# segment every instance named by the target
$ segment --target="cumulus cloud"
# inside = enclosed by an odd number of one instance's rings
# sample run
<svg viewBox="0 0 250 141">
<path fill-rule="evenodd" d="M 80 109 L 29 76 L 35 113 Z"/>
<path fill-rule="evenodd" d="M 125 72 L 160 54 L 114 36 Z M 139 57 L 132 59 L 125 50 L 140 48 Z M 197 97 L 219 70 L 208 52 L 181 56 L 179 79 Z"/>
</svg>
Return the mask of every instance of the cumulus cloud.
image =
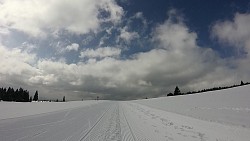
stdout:
<svg viewBox="0 0 250 141">
<path fill-rule="evenodd" d="M 0 26 L 0 34 L 3 35 L 8 35 L 10 32 L 8 29 Z"/>
<path fill-rule="evenodd" d="M 5 27 L 8 31 L 8 29 L 20 31 L 25 33 L 31 36 L 38 37 L 45 36 L 49 33 L 53 33 L 59 30 L 65 30 L 71 33 L 80 34 L 84 34 L 90 31 L 97 31 L 99 28 L 101 23 L 106 22 L 110 22 L 115 23 L 119 22 L 123 14 L 123 9 L 116 4 L 115 0 L 73 0 L 69 1 L 65 0 L 55 0 L 48 2 L 41 0 L 25 0 L 21 1 L 17 0 L 5 0 L 0 3 L 1 14 L 0 12 L 0 27 Z M 102 17 L 100 11 L 104 12 L 109 13 L 110 16 Z"/>
<path fill-rule="evenodd" d="M 218 39 L 220 42 L 229 44 L 235 47 L 242 48 L 240 47 L 244 47 L 247 51 L 250 51 L 250 41 L 249 43 L 250 37 L 250 14 L 248 13 L 236 13 L 233 20 L 231 21 L 227 20 L 223 21 L 217 21 L 212 28 L 212 36 Z"/>
<path fill-rule="evenodd" d="M 139 38 L 139 34 L 136 32 L 130 32 L 129 33 L 128 28 L 126 25 L 125 27 L 120 29 L 120 35 L 118 37 L 118 41 L 121 40 L 122 40 L 129 44 L 131 41 L 136 39 Z"/>
<path fill-rule="evenodd" d="M 73 44 L 67 46 L 66 49 L 68 51 L 78 51 L 79 47 L 79 44 L 75 43 L 71 43 Z"/>
<path fill-rule="evenodd" d="M 2 45 L 0 45 L 0 70 L 0 75 L 1 73 L 0 79 L 3 85 L 4 84 L 8 83 L 14 85 L 20 84 L 27 83 L 30 76 L 35 75 L 39 73 L 39 70 L 38 70 L 34 67 L 33 66 L 35 63 L 37 59 L 35 54 L 29 53 L 25 51 L 22 51 L 20 48 L 8 49 Z"/>
<path fill-rule="evenodd" d="M 107 34 L 111 34 L 113 31 L 116 35 L 118 31 L 118 35 L 115 38 L 115 44 L 118 44 L 124 48 L 128 48 L 132 46 L 135 47 L 144 47 L 145 45 L 148 46 L 148 44 L 150 41 L 149 36 L 151 36 L 147 33 L 151 32 L 151 28 L 149 31 L 149 24 L 144 16 L 142 12 L 138 12 L 134 14 L 125 19 L 123 19 L 123 25 L 122 23 L 119 27 L 111 28 L 105 32 L 109 33 Z"/>
<path fill-rule="evenodd" d="M 46 75 L 39 75 L 31 76 L 29 80 L 29 82 L 33 84 L 37 84 L 48 85 L 53 84 L 59 81 L 54 77 L 54 74 L 48 74 Z"/>
<path fill-rule="evenodd" d="M 67 44 L 69 43 L 66 42 L 60 41 L 55 44 L 50 45 L 55 49 L 57 55 L 58 54 L 64 54 L 68 52 L 74 52 L 72 51 L 77 52 L 79 49 L 80 45 L 76 43 Z"/>
<path fill-rule="evenodd" d="M 93 61 L 79 62 L 76 64 L 67 64 L 64 62 L 57 62 L 49 60 L 43 60 L 38 62 L 38 69 L 43 71 L 43 75 L 34 76 L 31 81 L 38 83 L 50 85 L 56 87 L 63 87 L 68 90 L 77 91 L 87 94 L 96 94 L 107 99 L 131 99 L 145 97 L 152 97 L 159 96 L 171 91 L 177 85 L 186 90 L 216 86 L 219 84 L 228 84 L 234 82 L 233 71 L 229 69 L 219 57 L 211 49 L 199 47 L 196 42 L 197 34 L 189 30 L 187 26 L 181 21 L 176 22 L 169 19 L 162 24 L 157 26 L 152 33 L 156 48 L 146 52 L 135 54 L 129 59 L 120 59 L 113 57 L 120 55 L 121 51 L 120 49 L 108 47 L 93 49 L 87 49 L 81 52 L 81 57 L 94 58 L 101 58 L 103 59 Z"/>
<path fill-rule="evenodd" d="M 142 42 L 139 40 L 143 40 L 140 38 L 143 37 L 144 32 L 147 30 L 148 24 L 148 23 L 142 12 L 138 12 L 124 20 L 125 25 L 123 27 L 119 27 L 118 29 L 119 35 L 117 37 L 116 42 L 119 43 L 123 42 L 124 43 L 127 45 L 129 45 L 131 42 L 137 40 L 135 41 Z M 135 27 L 134 29 L 134 25 L 137 25 L 136 29 Z"/>
<path fill-rule="evenodd" d="M 218 21 L 213 25 L 212 30 L 212 36 L 217 39 L 218 39 L 220 43 L 225 43 L 237 49 L 238 50 L 242 49 L 246 52 L 243 54 L 237 54 L 244 57 L 237 58 L 232 60 L 230 60 L 233 65 L 236 69 L 239 78 L 246 80 L 246 81 L 250 79 L 249 72 L 250 71 L 249 67 L 250 59 L 250 14 L 248 13 L 236 13 L 233 19 L 231 20 Z"/>
<path fill-rule="evenodd" d="M 136 12 L 138 13 L 134 13 L 136 14 L 130 18 L 132 19 L 129 20 L 132 20 L 128 22 L 132 22 L 133 19 L 140 19 L 142 22 L 144 27 L 145 26 L 146 27 L 148 23 L 147 22 L 147 21 L 144 16 L 142 12 Z"/>
<path fill-rule="evenodd" d="M 127 58 L 122 57 L 122 49 L 117 47 L 102 47 L 79 50 L 79 44 L 75 43 L 63 43 L 59 45 L 66 51 L 80 51 L 80 61 L 73 63 L 66 63 L 67 61 L 52 59 L 43 59 L 25 49 L 17 48 L 9 49 L 4 46 L 0 46 L 0 64 L 1 82 L 15 83 L 19 82 L 31 88 L 37 88 L 43 96 L 51 97 L 61 95 L 68 95 L 76 99 L 80 97 L 89 98 L 99 96 L 105 99 L 131 99 L 160 96 L 172 91 L 177 84 L 183 91 L 212 87 L 224 84 L 231 84 L 235 82 L 235 70 L 227 66 L 228 62 L 222 59 L 211 49 L 198 46 L 196 41 L 198 37 L 196 33 L 190 30 L 179 15 L 173 10 L 169 12 L 169 18 L 162 23 L 153 28 L 151 32 L 153 48 L 148 51 L 138 53 L 131 55 Z M 19 13 L 10 13 L 7 21 L 0 23 L 8 26 L 8 28 L 22 31 L 33 36 L 45 34 L 47 30 L 58 29 L 64 29 L 74 33 L 84 33 L 89 31 L 98 29 L 100 22 L 119 22 L 121 16 L 123 12 L 121 8 L 112 0 L 106 0 L 80 1 L 76 0 L 69 2 L 64 1 L 60 2 L 55 0 L 49 6 L 44 2 L 37 0 L 24 0 L 24 8 L 16 9 Z M 40 16 L 28 16 L 31 12 L 26 13 L 22 12 L 32 1 L 31 8 L 36 8 L 35 4 L 43 4 L 47 7 L 40 6 L 39 10 L 55 10 L 52 15 L 47 15 L 49 20 L 36 20 L 36 18 L 43 18 L 43 11 L 38 12 Z M 119 30 L 119 39 L 129 42 L 138 37 L 138 33 L 129 31 L 127 26 Z M 22 28 L 17 26 L 17 22 L 24 17 L 25 20 L 25 14 L 27 19 L 35 19 L 35 21 L 27 20 L 20 25 L 29 24 Z M 1 5 L 5 14 L 12 11 L 5 6 L 12 1 L 4 1 Z M 110 15 L 107 17 L 101 17 L 98 13 L 98 9 L 107 11 L 110 10 Z M 79 9 L 83 16 L 76 14 L 72 21 L 70 13 L 79 13 Z M 17 0 L 13 0 L 11 6 L 21 3 Z M 134 18 L 141 18 L 143 14 L 137 13 Z M 85 19 L 95 23 L 92 24 L 84 23 Z M 91 13 L 95 16 L 85 16 Z M 12 17 L 17 14 L 17 20 Z M 26 44 L 28 48 L 33 46 Z M 24 16 L 19 18 L 20 13 Z M 98 24 L 95 26 L 96 18 Z M 78 27 L 79 31 L 75 31 Z M 9 25 L 9 22 L 14 23 Z"/>
<path fill-rule="evenodd" d="M 101 48 L 93 49 L 87 49 L 81 52 L 80 54 L 80 58 L 98 58 L 113 57 L 118 57 L 121 53 L 121 49 L 112 47 L 99 47 Z"/>
<path fill-rule="evenodd" d="M 21 46 L 20 47 L 21 50 L 28 53 L 31 53 L 38 48 L 35 44 L 32 44 L 27 42 L 23 42 Z"/>
</svg>

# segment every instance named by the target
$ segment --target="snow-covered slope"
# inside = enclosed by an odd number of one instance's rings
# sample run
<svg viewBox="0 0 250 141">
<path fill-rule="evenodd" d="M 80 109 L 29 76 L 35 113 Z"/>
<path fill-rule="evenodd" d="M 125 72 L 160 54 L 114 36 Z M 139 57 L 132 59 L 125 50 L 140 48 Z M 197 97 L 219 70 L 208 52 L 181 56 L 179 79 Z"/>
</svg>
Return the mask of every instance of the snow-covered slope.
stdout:
<svg viewBox="0 0 250 141">
<path fill-rule="evenodd" d="M 97 141 L 173 141 L 249 141 L 250 137 L 249 92 L 250 86 L 246 86 L 226 90 L 185 96 L 172 97 L 122 102 L 123 101 L 86 101 L 58 103 L 34 103 L 16 103 L 0 102 L 0 111 L 2 119 L 0 119 L 0 141 L 89 141 L 87 140 Z"/>
<path fill-rule="evenodd" d="M 189 116 L 208 121 L 218 122 L 224 124 L 240 126 L 245 127 L 250 127 L 250 85 L 246 85 L 248 86 L 244 86 L 223 90 L 209 92 L 198 94 L 181 96 L 171 97 L 153 98 L 155 99 L 142 100 L 132 101 L 141 104 L 146 105 L 150 107 L 159 109 L 170 112 L 177 113 L 182 115 Z"/>
<path fill-rule="evenodd" d="M 130 122 L 131 129 L 135 135 L 135 140 L 142 141 L 186 141 L 249 141 L 250 137 L 250 132 L 249 128 L 244 128 L 242 127 L 225 125 L 213 122 L 210 122 L 193 118 L 170 112 L 164 112 L 164 111 L 152 108 L 142 105 L 129 102 L 123 104 L 123 109 L 127 118 L 129 124 Z"/>
</svg>

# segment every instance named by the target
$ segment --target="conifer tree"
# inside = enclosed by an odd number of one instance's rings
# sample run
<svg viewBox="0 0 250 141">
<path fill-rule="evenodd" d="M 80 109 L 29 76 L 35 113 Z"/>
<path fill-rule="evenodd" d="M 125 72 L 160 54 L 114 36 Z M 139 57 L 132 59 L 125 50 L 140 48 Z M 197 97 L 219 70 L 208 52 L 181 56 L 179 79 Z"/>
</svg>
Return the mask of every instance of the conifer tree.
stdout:
<svg viewBox="0 0 250 141">
<path fill-rule="evenodd" d="M 36 91 L 33 99 L 34 101 L 38 101 L 38 91 Z"/>
<path fill-rule="evenodd" d="M 23 102 L 29 102 L 29 93 L 26 89 L 23 93 Z"/>
<path fill-rule="evenodd" d="M 241 85 L 244 85 L 244 83 L 245 82 L 241 81 Z"/>
<path fill-rule="evenodd" d="M 181 93 L 179 88 L 178 87 L 177 85 L 174 92 L 174 95 L 180 95 Z"/>
</svg>

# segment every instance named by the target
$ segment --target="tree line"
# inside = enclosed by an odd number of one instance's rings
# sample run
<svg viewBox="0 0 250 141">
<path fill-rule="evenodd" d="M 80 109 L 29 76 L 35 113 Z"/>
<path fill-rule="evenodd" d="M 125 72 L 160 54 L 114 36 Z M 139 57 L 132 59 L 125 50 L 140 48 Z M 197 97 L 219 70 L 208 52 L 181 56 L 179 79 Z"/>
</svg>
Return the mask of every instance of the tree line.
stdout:
<svg viewBox="0 0 250 141">
<path fill-rule="evenodd" d="M 174 93 L 170 93 L 166 95 L 169 96 L 175 96 L 180 95 L 193 94 L 206 92 L 210 91 L 214 91 L 219 90 L 231 88 L 245 85 L 249 85 L 250 83 L 248 82 L 244 83 L 242 80 L 241 83 L 236 85 L 221 87 L 217 87 L 206 89 L 201 90 L 197 91 L 190 91 L 185 93 L 181 93 L 180 89 L 179 89 L 177 85 L 174 91 Z"/>
<path fill-rule="evenodd" d="M 24 90 L 24 89 L 20 87 L 19 89 L 13 90 L 15 89 L 10 87 L 8 88 L 0 88 L 0 101 L 3 100 L 1 101 L 6 101 L 23 102 L 31 102 L 33 100 L 34 101 L 38 101 L 38 91 L 36 91 L 34 96 L 32 100 L 32 96 L 31 98 L 28 90 Z"/>
</svg>

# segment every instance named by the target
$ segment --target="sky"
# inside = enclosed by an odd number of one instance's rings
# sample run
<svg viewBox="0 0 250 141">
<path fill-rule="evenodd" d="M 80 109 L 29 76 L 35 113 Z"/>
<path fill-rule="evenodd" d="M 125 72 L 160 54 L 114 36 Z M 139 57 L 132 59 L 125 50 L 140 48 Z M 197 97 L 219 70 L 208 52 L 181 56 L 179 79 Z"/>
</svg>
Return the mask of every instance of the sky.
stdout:
<svg viewBox="0 0 250 141">
<path fill-rule="evenodd" d="M 152 1 L 140 0 L 53 0 L 49 2 L 42 0 L 0 0 L 0 87 L 12 87 L 17 88 L 22 87 L 30 91 L 31 95 L 38 89 L 40 99 L 59 99 L 66 95 L 66 100 L 73 100 L 92 99 L 98 96 L 102 99 L 121 100 L 126 100 L 164 96 L 178 86 L 182 92 L 191 91 L 220 86 L 226 86 L 250 81 L 250 2 L 246 0 L 212 0 L 208 1 L 194 0 L 185 1 L 181 0 L 156 0 Z"/>
</svg>

